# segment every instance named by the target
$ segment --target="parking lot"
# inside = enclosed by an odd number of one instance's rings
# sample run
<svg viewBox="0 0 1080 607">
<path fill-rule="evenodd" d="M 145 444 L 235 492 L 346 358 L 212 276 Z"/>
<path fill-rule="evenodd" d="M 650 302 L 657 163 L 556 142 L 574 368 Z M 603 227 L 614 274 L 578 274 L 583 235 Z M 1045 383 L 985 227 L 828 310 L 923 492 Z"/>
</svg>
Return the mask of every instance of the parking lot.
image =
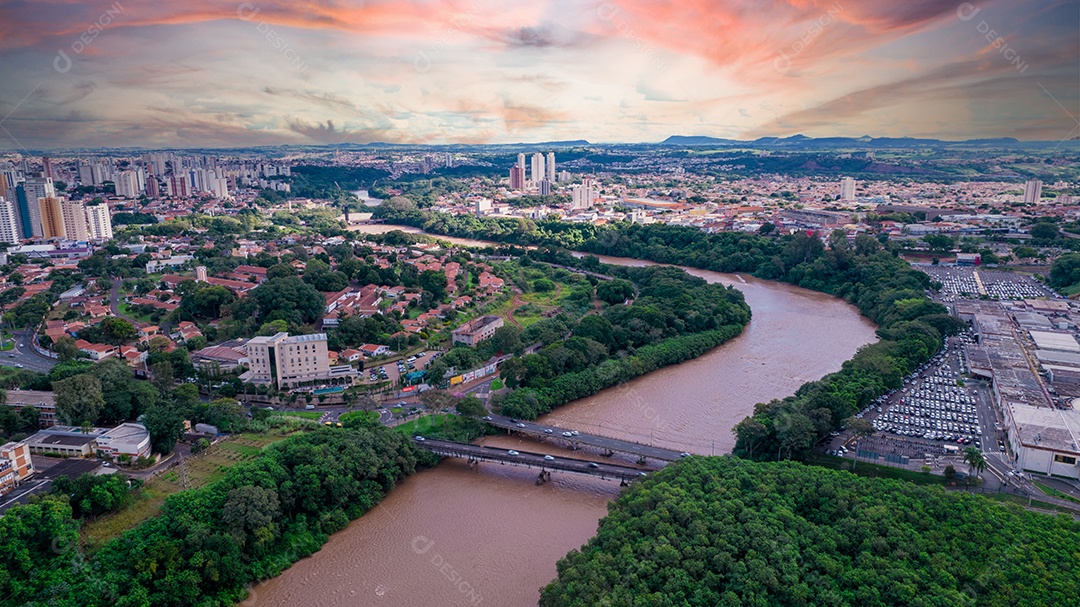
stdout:
<svg viewBox="0 0 1080 607">
<path fill-rule="evenodd" d="M 1033 277 L 1006 271 L 981 269 L 968 267 L 932 266 L 920 266 L 919 269 L 925 272 L 942 285 L 940 291 L 941 299 L 946 303 L 954 302 L 959 298 L 975 299 L 984 294 L 992 299 L 1001 300 L 1015 300 L 1044 297 L 1058 298 L 1055 293 Z"/>
<path fill-rule="evenodd" d="M 367 363 L 364 370 L 361 374 L 363 379 L 369 383 L 384 381 L 390 381 L 393 386 L 397 384 L 399 377 L 415 371 L 424 369 L 431 362 L 443 354 L 442 352 L 434 351 L 419 352 L 417 356 L 394 361 L 383 362 L 379 364 Z"/>
<path fill-rule="evenodd" d="M 904 386 L 878 398 L 855 416 L 871 421 L 875 435 L 861 439 L 858 447 L 859 451 L 876 454 L 890 463 L 905 464 L 910 460 L 956 455 L 970 445 L 988 452 L 1000 451 L 1004 445 L 998 441 L 995 425 L 997 420 L 993 411 L 986 385 L 981 381 L 964 378 L 967 369 L 962 344 L 973 339 L 970 333 L 947 339 L 945 347 L 928 362 L 906 378 Z M 843 447 L 828 449 L 831 454 L 846 455 L 851 447 L 847 440 Z"/>
</svg>

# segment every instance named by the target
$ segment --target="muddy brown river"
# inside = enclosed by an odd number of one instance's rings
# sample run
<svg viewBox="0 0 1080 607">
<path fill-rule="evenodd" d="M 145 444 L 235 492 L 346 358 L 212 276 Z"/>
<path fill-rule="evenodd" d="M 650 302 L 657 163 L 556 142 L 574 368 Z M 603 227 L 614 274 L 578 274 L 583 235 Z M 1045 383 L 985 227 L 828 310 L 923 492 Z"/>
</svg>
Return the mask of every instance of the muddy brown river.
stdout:
<svg viewBox="0 0 1080 607">
<path fill-rule="evenodd" d="M 536 606 L 541 587 L 554 580 L 557 560 L 592 537 L 609 501 L 619 496 L 619 483 L 565 473 L 556 473 L 549 484 L 536 486 L 531 469 L 485 463 L 472 470 L 459 460 L 446 460 L 436 468 L 412 476 L 392 491 L 380 505 L 332 537 L 319 553 L 292 566 L 283 575 L 255 586 L 244 605 L 334 607 L 427 607 L 482 605 L 497 607 Z M 741 336 L 694 360 L 669 367 L 563 407 L 541 420 L 547 423 L 706 455 L 728 453 L 735 443 L 731 428 L 752 410 L 755 403 L 792 394 L 800 384 L 836 370 L 862 346 L 875 341 L 874 326 L 846 302 L 818 293 L 743 276 L 688 269 L 691 274 L 740 288 L 752 309 L 753 319 Z M 512 437 L 489 437 L 486 444 L 568 455 L 560 446 Z M 645 265 L 649 262 L 617 258 L 601 258 L 608 263 Z M 596 458 L 600 455 L 579 452 L 576 457 Z M 366 226 L 384 232 L 394 226 Z"/>
</svg>

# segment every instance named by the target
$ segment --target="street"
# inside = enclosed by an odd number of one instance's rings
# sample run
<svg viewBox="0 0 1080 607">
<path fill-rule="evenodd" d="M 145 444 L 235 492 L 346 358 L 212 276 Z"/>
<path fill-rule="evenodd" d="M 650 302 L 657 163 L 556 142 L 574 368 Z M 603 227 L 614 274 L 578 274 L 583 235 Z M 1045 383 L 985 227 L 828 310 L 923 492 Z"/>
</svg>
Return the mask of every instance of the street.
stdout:
<svg viewBox="0 0 1080 607">
<path fill-rule="evenodd" d="M 11 367 L 22 368 L 40 373 L 48 373 L 57 361 L 37 353 L 31 345 L 32 332 L 27 330 L 15 331 L 15 344 L 14 349 L 0 353 L 0 364 Z"/>
</svg>

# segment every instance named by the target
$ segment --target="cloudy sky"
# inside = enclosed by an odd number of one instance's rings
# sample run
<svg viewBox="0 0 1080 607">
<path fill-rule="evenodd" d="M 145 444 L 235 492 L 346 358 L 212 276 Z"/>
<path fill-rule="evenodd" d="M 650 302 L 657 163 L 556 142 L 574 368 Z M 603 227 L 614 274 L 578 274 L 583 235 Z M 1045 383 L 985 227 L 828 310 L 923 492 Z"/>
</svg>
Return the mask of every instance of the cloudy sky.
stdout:
<svg viewBox="0 0 1080 607">
<path fill-rule="evenodd" d="M 956 139 L 1003 136 L 1056 141 L 1080 135 L 1080 0 L 1006 0 L 962 3 L 945 0 L 531 0 L 253 0 L 246 2 L 175 0 L 0 0 L 0 148 L 16 150 L 108 146 L 172 147 L 351 142 L 498 143 L 585 139 L 596 142 L 658 141 L 674 133 L 744 139 L 762 136 L 914 136 Z"/>
</svg>

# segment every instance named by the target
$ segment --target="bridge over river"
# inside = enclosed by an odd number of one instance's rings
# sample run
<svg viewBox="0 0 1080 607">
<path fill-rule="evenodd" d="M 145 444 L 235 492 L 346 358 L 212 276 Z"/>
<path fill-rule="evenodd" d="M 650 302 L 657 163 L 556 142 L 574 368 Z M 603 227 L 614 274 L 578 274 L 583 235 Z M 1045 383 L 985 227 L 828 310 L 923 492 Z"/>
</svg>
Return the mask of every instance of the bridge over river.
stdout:
<svg viewBox="0 0 1080 607">
<path fill-rule="evenodd" d="M 631 467 L 548 455 L 540 453 L 535 453 L 433 439 L 416 439 L 417 447 L 445 457 L 455 457 L 467 459 L 471 464 L 475 462 L 493 462 L 541 469 L 536 484 L 542 484 L 550 478 L 550 472 L 555 470 L 589 475 L 606 479 L 618 479 L 624 483 L 646 476 L 649 471 Z"/>
<path fill-rule="evenodd" d="M 677 451 L 635 442 L 616 439 L 600 435 L 581 433 L 569 428 L 562 428 L 540 424 L 535 422 L 519 420 L 493 414 L 483 418 L 488 424 L 511 431 L 539 438 L 551 439 L 557 443 L 561 441 L 574 451 L 583 445 L 595 447 L 605 451 L 607 455 L 618 452 L 636 455 L 642 460 L 649 458 L 665 462 L 673 461 L 690 454 Z"/>
</svg>

